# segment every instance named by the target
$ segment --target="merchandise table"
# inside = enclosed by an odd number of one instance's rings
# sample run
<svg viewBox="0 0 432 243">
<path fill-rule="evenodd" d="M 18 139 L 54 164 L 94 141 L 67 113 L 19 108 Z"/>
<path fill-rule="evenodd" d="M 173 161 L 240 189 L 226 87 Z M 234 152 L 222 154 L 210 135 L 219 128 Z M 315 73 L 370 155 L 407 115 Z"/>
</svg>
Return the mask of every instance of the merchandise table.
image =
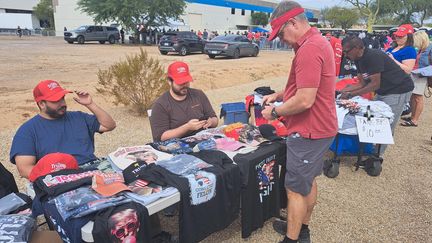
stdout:
<svg viewBox="0 0 432 243">
<path fill-rule="evenodd" d="M 257 149 L 251 152 L 244 154 L 238 154 L 234 156 L 233 160 L 240 170 L 241 195 L 240 206 L 241 210 L 242 238 L 249 237 L 251 233 L 257 229 L 262 227 L 265 221 L 272 217 L 279 216 L 280 203 L 279 172 L 279 164 L 284 164 L 286 146 L 284 142 L 270 142 L 272 143 L 262 145 Z M 62 221 L 63 224 L 75 224 L 73 232 L 80 235 L 82 240 L 86 242 L 93 242 L 93 238 L 92 231 L 94 226 L 91 215 L 81 218 L 73 219 L 66 222 Z M 146 206 L 150 216 L 180 201 L 182 196 L 179 191 L 167 197 L 161 198 Z M 49 215 L 50 220 L 54 224 L 54 228 L 60 233 L 64 230 L 55 222 L 60 220 L 55 212 Z M 51 212 L 56 210 L 55 206 L 49 205 L 47 203 L 46 207 L 50 207 Z"/>
</svg>

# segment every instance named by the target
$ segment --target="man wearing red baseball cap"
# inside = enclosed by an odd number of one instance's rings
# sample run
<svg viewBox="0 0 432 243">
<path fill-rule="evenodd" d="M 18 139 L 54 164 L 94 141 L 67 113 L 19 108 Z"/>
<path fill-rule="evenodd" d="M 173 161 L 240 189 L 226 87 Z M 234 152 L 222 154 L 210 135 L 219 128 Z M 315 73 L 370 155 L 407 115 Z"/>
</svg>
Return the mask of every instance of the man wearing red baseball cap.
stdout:
<svg viewBox="0 0 432 243">
<path fill-rule="evenodd" d="M 101 133 L 113 130 L 116 125 L 110 115 L 97 105 L 92 99 L 89 93 L 82 91 L 75 91 L 76 97 L 73 98 L 76 102 L 84 106 L 94 114 L 89 114 L 78 111 L 67 111 L 65 99 L 65 95 L 73 92 L 63 89 L 55 80 L 43 80 L 33 90 L 34 99 L 40 111 L 40 113 L 23 124 L 18 130 L 13 139 L 10 154 L 10 161 L 16 165 L 21 176 L 28 178 L 31 171 L 36 163 L 43 157 L 48 154 L 57 152 L 69 154 L 75 157 L 80 165 L 97 159 L 94 153 L 94 134 L 97 132 Z"/>
<path fill-rule="evenodd" d="M 216 127 L 218 123 L 218 119 L 206 95 L 201 90 L 190 88 L 190 84 L 193 80 L 190 74 L 188 64 L 178 61 L 169 65 L 167 74 L 170 89 L 157 99 L 153 105 L 150 120 L 153 138 L 154 141 L 163 141 L 172 138 L 179 138 L 189 136 L 203 129 Z"/>
<path fill-rule="evenodd" d="M 295 1 L 283 1 L 278 4 L 271 17 L 272 31 L 269 38 L 271 40 L 278 36 L 283 41 L 294 48 L 295 53 L 285 90 L 263 97 L 263 104 L 268 105 L 262 112 L 263 117 L 272 120 L 283 115 L 289 136 L 287 138 L 287 153 L 285 183 L 288 201 L 287 210 L 287 222 L 275 221 L 281 223 L 273 225 L 276 231 L 285 235 L 283 242 L 310 242 L 310 235 L 309 224 L 314 206 L 317 199 L 317 186 L 316 177 L 322 173 L 323 168 L 324 156 L 337 133 L 337 122 L 334 97 L 336 80 L 334 54 L 330 43 L 323 37 L 317 29 L 310 26 L 307 18 L 304 13 L 304 9 Z M 283 101 L 282 105 L 275 107 L 271 103 L 277 101 Z"/>
</svg>

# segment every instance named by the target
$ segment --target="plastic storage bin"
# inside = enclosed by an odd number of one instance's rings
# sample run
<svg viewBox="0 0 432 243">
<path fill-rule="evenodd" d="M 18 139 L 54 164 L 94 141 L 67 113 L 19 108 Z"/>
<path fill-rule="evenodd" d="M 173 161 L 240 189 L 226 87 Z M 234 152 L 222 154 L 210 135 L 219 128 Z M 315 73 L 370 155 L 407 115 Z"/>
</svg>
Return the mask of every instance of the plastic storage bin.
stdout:
<svg viewBox="0 0 432 243">
<path fill-rule="evenodd" d="M 226 125 L 234 123 L 239 122 L 246 124 L 248 123 L 249 119 L 249 114 L 246 110 L 244 102 L 237 102 L 233 103 L 227 103 L 221 104 L 221 107 L 220 118 L 224 117 L 224 124 Z"/>
</svg>

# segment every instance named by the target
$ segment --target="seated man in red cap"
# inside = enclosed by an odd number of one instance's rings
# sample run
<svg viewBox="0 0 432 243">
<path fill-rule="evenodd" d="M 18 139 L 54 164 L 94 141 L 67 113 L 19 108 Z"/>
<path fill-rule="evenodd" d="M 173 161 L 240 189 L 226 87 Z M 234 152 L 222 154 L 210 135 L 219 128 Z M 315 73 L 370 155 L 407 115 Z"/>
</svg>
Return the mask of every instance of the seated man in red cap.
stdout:
<svg viewBox="0 0 432 243">
<path fill-rule="evenodd" d="M 90 110 L 94 114 L 89 114 L 78 111 L 67 111 L 66 103 L 64 98 L 66 94 L 73 92 L 63 89 L 56 81 L 50 80 L 46 80 L 40 82 L 33 90 L 34 99 L 41 112 L 23 124 L 18 130 L 13 139 L 10 154 L 10 161 L 16 165 L 21 176 L 27 178 L 37 161 L 47 154 L 59 152 L 73 155 L 77 160 L 80 165 L 98 159 L 94 154 L 94 134 L 97 132 L 101 133 L 113 130 L 116 126 L 115 122 L 108 113 L 98 106 L 92 99 L 89 93 L 82 91 L 75 91 L 76 96 L 73 100 Z"/>
<path fill-rule="evenodd" d="M 193 80 L 189 72 L 189 68 L 187 64 L 183 62 L 173 62 L 168 68 L 168 81 L 171 88 L 157 99 L 153 105 L 150 120 L 153 138 L 154 141 L 162 141 L 174 138 L 180 138 L 192 135 L 200 130 L 218 126 L 218 119 L 206 95 L 200 90 L 190 88 L 190 84 Z"/>
</svg>

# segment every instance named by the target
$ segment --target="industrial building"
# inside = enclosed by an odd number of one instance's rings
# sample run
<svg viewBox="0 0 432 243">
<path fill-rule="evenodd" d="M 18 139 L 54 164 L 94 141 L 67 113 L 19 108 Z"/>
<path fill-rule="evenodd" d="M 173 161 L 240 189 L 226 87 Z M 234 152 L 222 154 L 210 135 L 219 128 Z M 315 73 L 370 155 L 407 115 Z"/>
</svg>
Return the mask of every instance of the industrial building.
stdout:
<svg viewBox="0 0 432 243">
<path fill-rule="evenodd" d="M 0 0 L 0 29 L 4 31 L 7 30 L 15 30 L 19 25 L 23 29 L 27 29 L 32 30 L 40 28 L 40 22 L 38 18 L 33 14 L 33 7 L 36 6 L 39 0 Z"/>
</svg>

